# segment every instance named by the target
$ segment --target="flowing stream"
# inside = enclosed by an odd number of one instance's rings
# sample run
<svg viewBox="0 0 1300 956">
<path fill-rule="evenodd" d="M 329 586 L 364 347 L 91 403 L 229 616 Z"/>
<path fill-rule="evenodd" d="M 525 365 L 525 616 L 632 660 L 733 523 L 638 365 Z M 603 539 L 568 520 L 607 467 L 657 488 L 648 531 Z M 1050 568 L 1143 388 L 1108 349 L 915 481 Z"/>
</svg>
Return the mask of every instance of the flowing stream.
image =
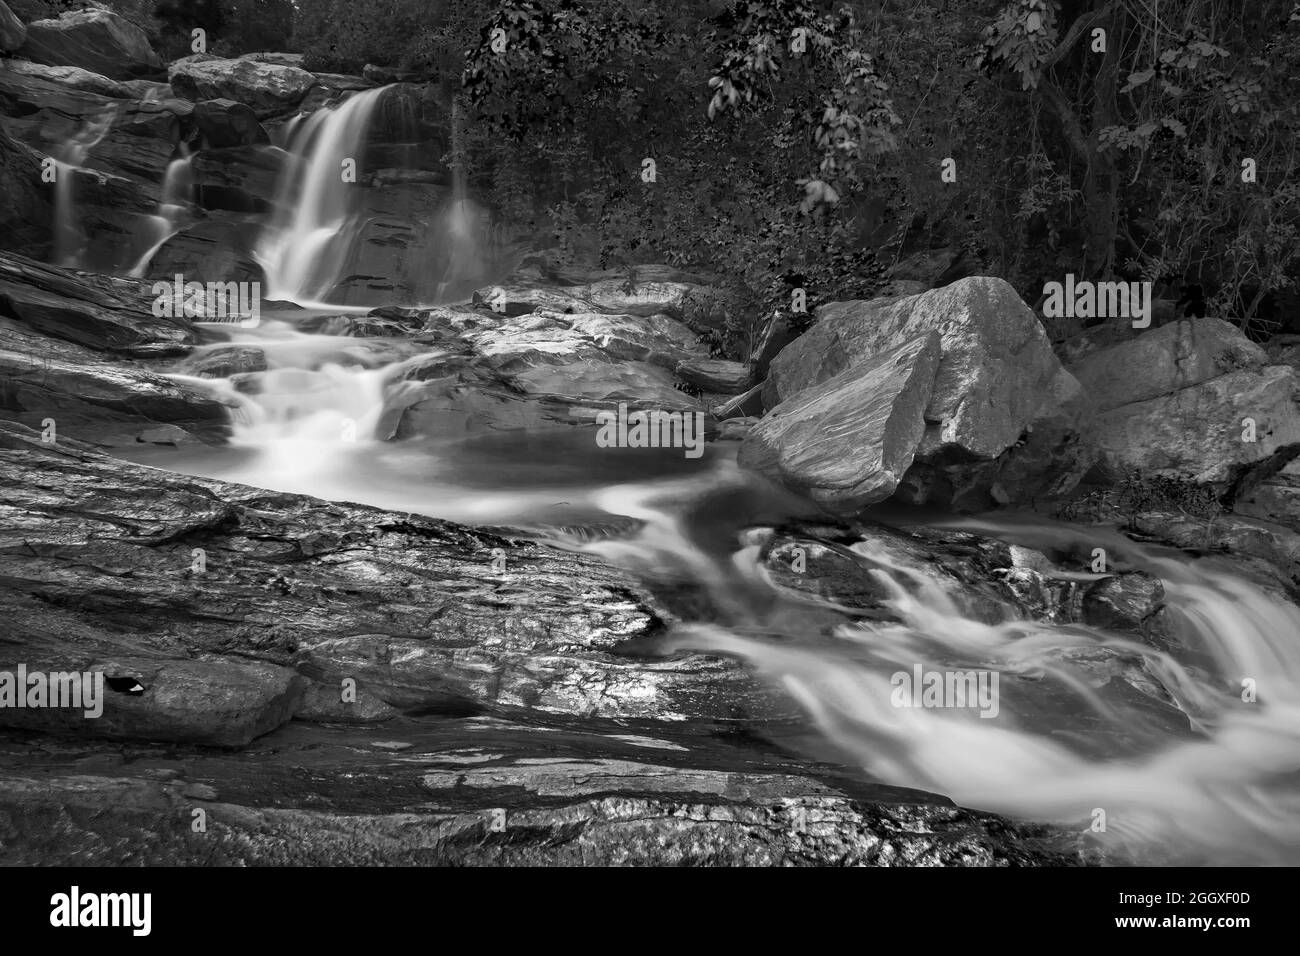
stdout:
<svg viewBox="0 0 1300 956">
<path fill-rule="evenodd" d="M 851 766 L 881 782 L 943 793 L 962 805 L 1088 831 L 1152 858 L 1188 862 L 1300 863 L 1300 609 L 1220 563 L 1134 543 L 1113 532 L 1011 516 L 928 519 L 931 528 L 979 532 L 1066 559 L 1100 546 L 1125 566 L 1146 571 L 1163 581 L 1173 634 L 1164 648 L 1081 624 L 1045 624 L 1012 613 L 990 624 L 964 606 L 953 582 L 867 536 L 852 547 L 888 594 L 886 615 L 864 616 L 781 586 L 762 562 L 753 528 L 814 511 L 762 488 L 734 465 L 734 445 L 715 442 L 697 462 L 671 450 L 598 449 L 593 429 L 571 428 L 476 434 L 450 424 L 419 439 L 390 441 L 395 416 L 413 386 L 405 373 L 430 350 L 410 340 L 349 338 L 303 332 L 300 322 L 320 311 L 274 312 L 256 329 L 222 326 L 213 346 L 248 345 L 264 352 L 267 370 L 193 381 L 215 390 L 235 406 L 232 441 L 224 448 L 149 449 L 133 457 L 174 470 L 468 522 L 522 526 L 562 547 L 587 550 L 647 578 L 703 588 L 709 609 L 671 634 L 671 647 L 739 657 L 796 701 L 807 719 L 808 735 L 786 744 Z M 290 148 L 296 163 L 258 252 L 267 270 L 270 296 L 318 306 L 336 280 L 355 226 L 340 175 L 340 157 L 356 156 L 381 90 L 361 93 L 298 124 Z M 961 707 L 898 706 L 895 675 L 918 670 L 997 673 L 996 716 Z M 1149 693 L 1104 693 L 1095 662 L 1126 657 Z M 632 532 L 576 537 L 564 529 L 620 522 Z M 1153 716 L 1152 700 L 1177 717 L 1179 726 Z"/>
<path fill-rule="evenodd" d="M 1134 543 L 1113 532 L 1007 516 L 929 521 L 930 526 L 977 532 L 1059 556 L 1105 547 L 1114 560 L 1157 576 L 1165 587 L 1175 638 L 1167 650 L 1082 624 L 1056 625 L 1014 617 L 986 624 L 961 604 L 952 582 L 866 539 L 853 547 L 888 591 L 889 619 L 850 619 L 826 633 L 811 624 L 828 605 L 776 585 L 745 538 L 747 528 L 812 510 L 774 498 L 734 466 L 734 446 L 716 442 L 697 463 L 669 450 L 659 455 L 596 447 L 592 429 L 570 428 L 482 435 L 453 434 L 403 441 L 381 441 L 385 418 L 410 387 L 403 369 L 426 353 L 394 355 L 393 341 L 297 333 L 290 322 L 273 320 L 253 329 L 222 327 L 235 341 L 264 349 L 268 370 L 203 382 L 238 405 L 229 447 L 142 452 L 136 458 L 176 470 L 455 520 L 524 527 L 562 547 L 587 550 L 649 579 L 689 582 L 708 591 L 710 613 L 672 634 L 672 647 L 740 657 L 798 702 L 818 738 L 837 759 L 882 782 L 946 794 L 959 804 L 1087 830 L 1104 814 L 1104 838 L 1185 862 L 1298 862 L 1300 853 L 1300 609 L 1220 564 Z M 994 720 L 969 708 L 896 706 L 891 678 L 922 669 L 995 672 L 1001 676 Z M 1152 718 L 1145 701 L 1102 695 L 1090 665 L 1101 650 L 1133 658 L 1155 695 L 1186 716 L 1181 728 Z M 635 532 L 577 540 L 564 529 L 629 518 L 641 523 Z M 1257 701 L 1241 699 L 1246 679 L 1255 681 Z"/>
</svg>

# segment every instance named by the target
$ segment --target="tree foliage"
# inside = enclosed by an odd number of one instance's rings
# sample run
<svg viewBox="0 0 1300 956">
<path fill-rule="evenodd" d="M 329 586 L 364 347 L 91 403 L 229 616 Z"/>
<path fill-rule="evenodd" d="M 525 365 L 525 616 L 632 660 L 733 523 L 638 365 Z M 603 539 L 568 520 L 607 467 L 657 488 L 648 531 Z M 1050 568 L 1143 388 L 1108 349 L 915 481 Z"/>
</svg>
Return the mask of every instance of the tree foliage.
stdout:
<svg viewBox="0 0 1300 956">
<path fill-rule="evenodd" d="M 657 259 L 720 273 L 746 294 L 755 315 L 784 307 L 795 282 L 808 289 L 810 303 L 872 293 L 890 263 L 934 245 L 964 249 L 983 271 L 1004 276 L 1032 300 L 1044 279 L 1071 272 L 1083 278 L 1177 279 L 1205 286 L 1218 313 L 1256 322 L 1271 296 L 1297 280 L 1297 103 L 1293 78 L 1300 58 L 1300 8 L 1291 0 L 1190 0 L 1158 4 L 1111 0 L 684 0 L 667 6 L 647 0 L 443 0 L 300 0 L 297 38 L 334 69 L 359 69 L 363 62 L 438 65 L 445 82 L 455 73 L 468 116 L 472 185 L 503 218 L 547 231 L 563 253 L 617 265 Z M 642 181 L 644 160 L 654 159 L 657 181 Z M 946 159 L 956 171 L 955 183 L 939 176 Z M 1242 181 L 1246 159 L 1253 162 L 1254 181 Z"/>
</svg>

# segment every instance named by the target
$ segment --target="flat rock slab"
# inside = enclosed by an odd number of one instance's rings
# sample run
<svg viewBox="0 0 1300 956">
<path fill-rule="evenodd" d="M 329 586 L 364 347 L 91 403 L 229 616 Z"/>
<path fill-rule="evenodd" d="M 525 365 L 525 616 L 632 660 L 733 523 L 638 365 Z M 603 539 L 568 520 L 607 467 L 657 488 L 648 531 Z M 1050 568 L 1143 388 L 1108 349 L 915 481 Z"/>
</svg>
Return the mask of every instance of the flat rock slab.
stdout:
<svg viewBox="0 0 1300 956">
<path fill-rule="evenodd" d="M 6 622 L 7 655 L 14 660 L 147 658 L 162 661 L 256 662 L 294 669 L 312 683 L 311 716 L 370 721 L 386 709 L 460 708 L 635 717 L 668 721 L 699 719 L 785 719 L 793 710 L 737 663 L 703 655 L 625 656 L 619 646 L 632 639 L 655 640 L 672 620 L 651 595 L 623 574 L 590 558 L 445 522 L 184 476 L 108 458 L 75 443 L 44 444 L 36 432 L 0 421 L 0 613 Z M 495 548 L 506 557 L 506 570 L 496 571 Z M 350 700 L 344 691 L 349 678 L 357 690 Z"/>
<path fill-rule="evenodd" d="M 158 375 L 125 358 L 105 359 L 101 354 L 69 342 L 38 335 L 11 319 L 0 318 L 0 415 L 39 431 L 52 422 L 55 435 L 105 446 L 130 446 L 142 442 L 176 443 L 180 441 L 219 442 L 228 433 L 229 409 L 206 391 Z"/>
<path fill-rule="evenodd" d="M 530 725 L 478 718 L 443 718 L 390 724 L 381 748 L 359 730 L 291 724 L 238 754 L 36 741 L 0 734 L 0 864 L 206 865 L 1074 865 L 1102 861 L 1080 835 L 962 809 L 937 796 L 845 778 L 833 768 L 733 748 L 713 737 L 656 734 L 594 721 L 578 726 Z M 204 810 L 207 832 L 192 832 L 193 810 Z"/>
<path fill-rule="evenodd" d="M 0 708 L 0 726 L 86 737 L 164 741 L 239 748 L 288 721 L 297 709 L 307 682 L 292 669 L 267 664 L 217 661 L 164 661 L 136 658 L 122 658 L 109 661 L 77 658 L 71 650 L 69 656 L 25 659 L 26 672 L 104 674 L 102 714 L 88 717 L 85 708 Z M 0 671 L 17 675 L 17 661 L 0 663 Z M 7 645 L 0 653 L 0 662 L 12 655 L 14 649 Z M 127 689 L 115 689 L 106 678 Z"/>
<path fill-rule="evenodd" d="M 199 340 L 186 320 L 154 316 L 152 310 L 151 283 L 77 274 L 8 252 L 0 252 L 0 313 L 42 334 L 95 349 L 140 356 L 178 354 Z"/>
</svg>

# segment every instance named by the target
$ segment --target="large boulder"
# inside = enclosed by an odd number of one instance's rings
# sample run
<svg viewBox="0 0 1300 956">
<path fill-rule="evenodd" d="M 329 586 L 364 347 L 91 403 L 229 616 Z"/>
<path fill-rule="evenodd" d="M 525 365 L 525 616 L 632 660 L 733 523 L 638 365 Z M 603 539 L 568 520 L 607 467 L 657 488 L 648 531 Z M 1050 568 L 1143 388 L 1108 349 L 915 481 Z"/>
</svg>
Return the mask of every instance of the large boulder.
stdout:
<svg viewBox="0 0 1300 956">
<path fill-rule="evenodd" d="M 1127 404 L 1091 417 L 1084 436 L 1100 450 L 1104 460 L 1117 471 L 1133 470 L 1146 475 L 1170 477 L 1225 486 L 1240 477 L 1244 469 L 1269 459 L 1290 446 L 1300 445 L 1300 379 L 1288 365 L 1237 371 L 1149 400 Z"/>
<path fill-rule="evenodd" d="M 171 85 L 177 96 L 193 101 L 227 99 L 248 105 L 260 119 L 286 112 L 297 106 L 316 82 L 312 74 L 296 67 L 241 59 L 207 59 L 187 58 L 171 65 L 168 75 Z"/>
<path fill-rule="evenodd" d="M 838 375 L 797 392 L 770 412 L 744 439 L 739 454 L 739 463 L 776 479 L 832 511 L 851 512 L 890 497 L 912 462 L 925 427 L 924 413 L 931 404 L 941 357 L 940 335 L 933 330 L 855 364 Z"/>
<path fill-rule="evenodd" d="M 37 63 L 74 66 L 114 79 L 128 79 L 160 69 L 161 62 L 150 46 L 144 31 L 117 14 L 105 9 L 88 9 L 65 13 L 56 19 L 39 20 L 28 25 L 26 41 L 18 51 L 20 55 Z"/>
<path fill-rule="evenodd" d="M 1129 471 L 1227 487 L 1248 469 L 1300 443 L 1300 378 L 1291 366 L 1267 365 L 1267 355 L 1231 325 L 1217 318 L 1182 320 L 1148 332 L 1133 341 L 1092 353 L 1072 369 L 1097 409 L 1084 423 L 1084 439 L 1098 450 L 1108 468 L 1116 474 Z"/>
<path fill-rule="evenodd" d="M 822 308 L 813 327 L 774 358 L 762 391 L 763 405 L 778 409 L 807 392 L 816 392 L 829 380 L 853 376 L 854 370 L 907 342 L 934 331 L 939 337 L 940 357 L 924 413 L 925 430 L 900 472 L 886 481 L 904 502 L 967 511 L 1061 495 L 1073 489 L 1092 465 L 1094 456 L 1083 449 L 1074 429 L 1081 406 L 1081 386 L 1058 362 L 1038 321 L 1009 285 L 998 278 L 970 277 L 937 290 L 907 296 L 831 304 Z M 857 451 L 836 440 L 818 454 L 824 458 L 834 451 L 849 460 Z M 791 428 L 780 437 L 802 447 L 800 431 Z M 849 509 L 860 496 L 851 495 L 834 506 Z M 895 453 L 891 460 L 898 465 L 905 457 Z"/>
<path fill-rule="evenodd" d="M 1094 351 L 1072 366 L 1071 370 L 1097 410 L 1105 411 L 1136 402 L 1150 400 L 1237 370 L 1258 368 L 1268 363 L 1264 349 L 1250 341 L 1234 326 L 1218 318 L 1193 318 L 1182 320 L 1151 330 L 1132 340 Z"/>
<path fill-rule="evenodd" d="M 860 362 L 933 330 L 940 335 L 942 352 L 934 386 L 925 413 L 927 427 L 920 453 L 927 454 L 956 449 L 975 457 L 992 458 L 1016 443 L 1031 422 L 1054 409 L 1059 392 L 1061 367 L 1039 322 L 1010 285 L 998 278 L 972 276 L 944 288 L 904 298 L 833 303 L 822 308 L 813 327 L 774 359 L 763 397 L 770 408 L 849 369 Z"/>
<path fill-rule="evenodd" d="M 2 0 L 0 0 L 0 52 L 8 53 L 20 48 L 26 40 L 27 34 L 27 28 Z"/>
</svg>

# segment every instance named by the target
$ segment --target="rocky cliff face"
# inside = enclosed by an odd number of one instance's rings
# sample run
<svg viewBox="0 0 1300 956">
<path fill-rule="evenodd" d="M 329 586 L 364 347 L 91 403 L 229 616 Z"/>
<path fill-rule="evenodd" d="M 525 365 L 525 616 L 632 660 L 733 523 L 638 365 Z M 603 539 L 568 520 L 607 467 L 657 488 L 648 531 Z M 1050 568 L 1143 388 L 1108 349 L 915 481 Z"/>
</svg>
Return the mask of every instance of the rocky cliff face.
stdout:
<svg viewBox="0 0 1300 956">
<path fill-rule="evenodd" d="M 178 270 L 206 282 L 264 280 L 254 250 L 277 208 L 285 178 L 295 173 L 284 148 L 305 119 L 377 84 L 362 77 L 310 73 L 276 55 L 254 54 L 229 60 L 198 53 L 161 69 L 136 28 L 107 11 L 95 10 L 33 25 L 25 46 L 0 63 L 0 160 L 13 187 L 0 207 L 0 247 L 43 260 L 56 254 L 55 222 L 61 211 L 77 237 L 76 266 L 121 273 L 137 267 L 147 277 L 171 278 Z M 384 304 L 435 301 L 448 268 L 444 239 L 452 202 L 451 176 L 444 164 L 450 141 L 449 108 L 434 86 L 404 82 L 389 86 L 359 154 L 355 189 L 356 241 L 331 299 L 342 304 Z M 163 196 L 170 164 L 189 161 L 183 196 Z M 69 183 L 61 190 L 42 162 L 56 160 Z M 163 200 L 176 206 L 164 236 L 157 222 Z M 461 269 L 462 295 L 487 275 Z M 485 242 L 478 255 L 488 262 L 495 253 Z"/>
</svg>

